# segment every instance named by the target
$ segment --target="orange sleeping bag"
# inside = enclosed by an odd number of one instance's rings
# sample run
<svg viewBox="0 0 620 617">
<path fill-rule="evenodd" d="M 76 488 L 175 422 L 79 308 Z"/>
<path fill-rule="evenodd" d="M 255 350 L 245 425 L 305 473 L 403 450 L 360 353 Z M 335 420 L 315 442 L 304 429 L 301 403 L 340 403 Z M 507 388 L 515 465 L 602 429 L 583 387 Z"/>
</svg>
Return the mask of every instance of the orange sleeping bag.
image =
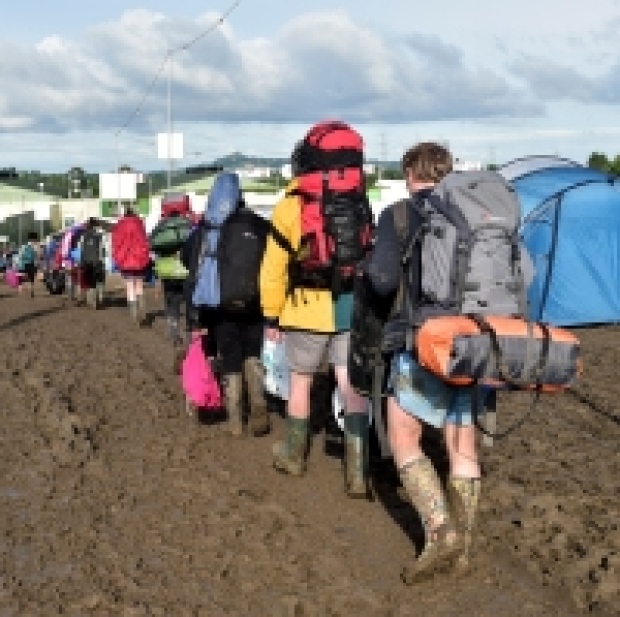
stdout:
<svg viewBox="0 0 620 617">
<path fill-rule="evenodd" d="M 535 389 L 546 392 L 558 391 L 570 386 L 581 373 L 581 357 L 579 340 L 570 331 L 540 323 L 529 322 L 519 317 L 489 316 L 455 316 L 429 318 L 414 335 L 414 346 L 419 364 L 448 383 L 455 385 L 471 385 L 475 383 L 501 388 Z"/>
</svg>

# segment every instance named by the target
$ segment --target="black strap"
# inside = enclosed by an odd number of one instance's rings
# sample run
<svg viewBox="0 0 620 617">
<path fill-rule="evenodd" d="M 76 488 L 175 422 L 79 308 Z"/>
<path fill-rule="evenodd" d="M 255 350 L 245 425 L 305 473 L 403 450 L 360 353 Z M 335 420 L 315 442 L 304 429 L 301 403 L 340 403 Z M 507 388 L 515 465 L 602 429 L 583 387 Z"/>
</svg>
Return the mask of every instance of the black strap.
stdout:
<svg viewBox="0 0 620 617">
<path fill-rule="evenodd" d="M 543 335 L 541 349 L 537 362 L 530 374 L 525 374 L 527 367 L 527 363 L 524 363 L 523 371 L 521 375 L 513 375 L 505 361 L 497 333 L 486 319 L 482 315 L 474 314 L 470 314 L 466 316 L 476 323 L 481 332 L 489 335 L 491 347 L 491 352 L 498 377 L 507 384 L 513 387 L 520 388 L 529 387 L 534 380 L 536 388 L 541 388 L 543 374 L 548 362 L 550 346 L 550 332 L 547 325 L 541 323 L 535 324 L 540 327 Z M 535 325 L 528 321 L 529 340 L 534 340 L 533 327 Z"/>
<path fill-rule="evenodd" d="M 294 250 L 289 240 L 271 223 L 270 224 L 269 234 L 278 245 L 284 250 L 293 255 L 295 251 Z"/>
<path fill-rule="evenodd" d="M 471 405 L 471 411 L 474 424 L 483 434 L 492 439 L 502 439 L 521 427 L 527 420 L 536 408 L 540 399 L 541 389 L 536 389 L 533 393 L 532 399 L 528 409 L 524 415 L 508 429 L 502 432 L 497 432 L 493 433 L 487 430 L 480 422 L 480 388 L 479 384 L 475 384 L 472 388 Z"/>
</svg>

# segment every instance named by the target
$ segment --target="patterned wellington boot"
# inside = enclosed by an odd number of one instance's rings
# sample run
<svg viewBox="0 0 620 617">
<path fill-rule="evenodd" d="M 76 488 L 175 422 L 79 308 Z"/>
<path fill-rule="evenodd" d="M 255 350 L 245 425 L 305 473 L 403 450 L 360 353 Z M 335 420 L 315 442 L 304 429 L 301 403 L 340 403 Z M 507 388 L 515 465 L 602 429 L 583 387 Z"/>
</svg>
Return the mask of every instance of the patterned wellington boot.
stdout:
<svg viewBox="0 0 620 617">
<path fill-rule="evenodd" d="M 287 474 L 295 476 L 300 476 L 304 474 L 305 470 L 305 461 L 309 430 L 309 420 L 287 416 L 286 423 L 286 434 L 283 441 L 276 442 L 273 447 L 273 464 L 276 469 Z"/>
<path fill-rule="evenodd" d="M 352 414 L 345 413 L 344 418 L 345 446 L 345 491 L 349 497 L 361 499 L 368 498 L 370 494 L 368 483 L 368 448 L 369 426 L 368 414 L 365 412 Z"/>
<path fill-rule="evenodd" d="M 247 358 L 244 364 L 244 373 L 245 379 L 248 389 L 250 407 L 249 426 L 252 433 L 255 437 L 263 436 L 269 433 L 271 429 L 269 414 L 264 394 L 264 370 L 260 359 L 255 357 Z"/>
<path fill-rule="evenodd" d="M 225 406 L 228 416 L 228 432 L 235 437 L 243 437 L 243 420 L 242 416 L 243 408 L 243 381 L 241 373 L 229 374 L 224 375 L 222 382 L 224 393 Z"/>
<path fill-rule="evenodd" d="M 452 566 L 462 551 L 462 543 L 448 512 L 448 505 L 438 476 L 430 460 L 424 457 L 408 463 L 399 470 L 401 481 L 409 498 L 421 517 L 426 531 L 426 543 L 424 549 L 417 558 L 414 564 L 403 571 L 402 578 L 405 583 L 412 584 L 431 577 L 436 573 Z"/>
<path fill-rule="evenodd" d="M 449 496 L 453 515 L 456 521 L 458 532 L 462 538 L 463 550 L 457 561 L 457 566 L 459 570 L 467 570 L 469 566 L 470 551 L 474 526 L 478 509 L 481 490 L 481 478 L 451 477 L 449 483 Z"/>
</svg>

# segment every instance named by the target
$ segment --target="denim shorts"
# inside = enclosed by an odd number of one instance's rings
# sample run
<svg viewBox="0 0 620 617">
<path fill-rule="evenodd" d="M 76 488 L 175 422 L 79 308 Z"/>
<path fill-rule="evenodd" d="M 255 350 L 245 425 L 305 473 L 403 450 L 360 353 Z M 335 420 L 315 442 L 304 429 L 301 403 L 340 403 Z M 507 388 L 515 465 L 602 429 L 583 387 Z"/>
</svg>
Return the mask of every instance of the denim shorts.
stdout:
<svg viewBox="0 0 620 617">
<path fill-rule="evenodd" d="M 393 355 L 388 385 L 390 394 L 395 397 L 397 403 L 405 412 L 437 428 L 441 428 L 445 423 L 449 423 L 461 426 L 471 425 L 473 421 L 472 414 L 472 405 L 473 387 L 451 386 L 419 365 L 410 353 L 404 352 Z M 478 404 L 479 414 L 482 414 L 487 391 L 480 390 Z"/>
</svg>

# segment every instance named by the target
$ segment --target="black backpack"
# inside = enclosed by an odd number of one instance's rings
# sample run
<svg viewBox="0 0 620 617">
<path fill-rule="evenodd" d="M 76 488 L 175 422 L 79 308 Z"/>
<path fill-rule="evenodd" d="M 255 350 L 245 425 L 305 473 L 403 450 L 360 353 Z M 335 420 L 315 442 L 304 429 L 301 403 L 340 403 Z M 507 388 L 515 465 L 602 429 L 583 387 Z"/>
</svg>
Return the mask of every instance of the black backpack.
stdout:
<svg viewBox="0 0 620 617">
<path fill-rule="evenodd" d="M 101 233 L 93 229 L 88 229 L 83 233 L 81 252 L 80 262 L 84 265 L 88 264 L 93 265 L 101 262 L 101 247 L 103 239 Z"/>
<path fill-rule="evenodd" d="M 248 208 L 240 208 L 229 216 L 221 228 L 217 251 L 217 257 L 220 285 L 220 307 L 225 310 L 236 312 L 251 312 L 260 308 L 259 276 L 261 264 L 271 226 L 268 221 Z"/>
</svg>

